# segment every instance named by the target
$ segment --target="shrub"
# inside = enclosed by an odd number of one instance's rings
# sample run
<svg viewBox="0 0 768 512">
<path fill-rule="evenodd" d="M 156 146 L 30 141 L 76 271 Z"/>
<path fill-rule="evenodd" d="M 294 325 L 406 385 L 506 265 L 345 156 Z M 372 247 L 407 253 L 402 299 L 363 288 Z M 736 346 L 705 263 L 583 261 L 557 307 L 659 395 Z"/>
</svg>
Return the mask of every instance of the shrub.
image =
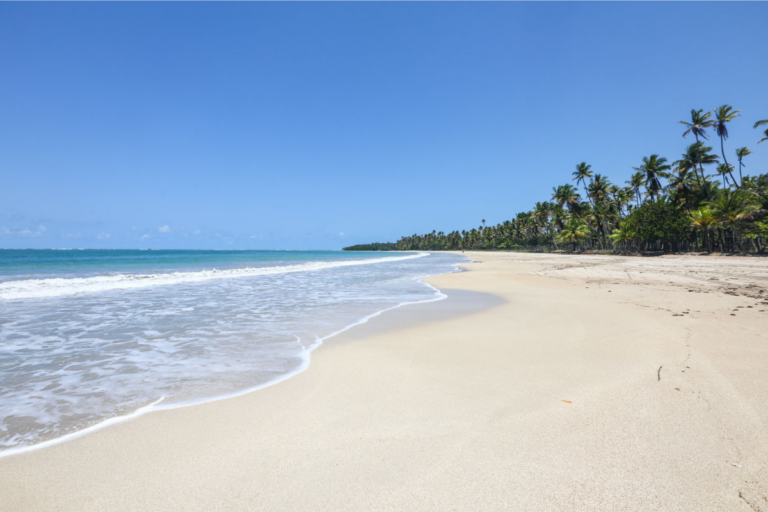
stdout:
<svg viewBox="0 0 768 512">
<path fill-rule="evenodd" d="M 678 241 L 685 240 L 691 236 L 691 220 L 682 210 L 676 207 L 673 203 L 662 200 L 647 202 L 633 211 L 626 221 L 627 229 L 634 232 L 636 239 L 643 243 L 653 244 L 660 243 L 672 243 L 676 245 Z"/>
</svg>

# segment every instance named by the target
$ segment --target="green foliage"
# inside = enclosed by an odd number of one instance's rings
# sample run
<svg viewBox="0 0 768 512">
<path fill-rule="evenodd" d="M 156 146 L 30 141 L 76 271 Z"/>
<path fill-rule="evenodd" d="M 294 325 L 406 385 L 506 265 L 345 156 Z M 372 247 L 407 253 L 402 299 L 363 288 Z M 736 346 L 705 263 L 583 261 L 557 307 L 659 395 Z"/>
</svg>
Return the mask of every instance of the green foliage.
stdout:
<svg viewBox="0 0 768 512">
<path fill-rule="evenodd" d="M 609 237 L 614 244 L 626 243 L 632 243 L 636 235 L 634 231 L 629 223 L 625 221 L 620 224 L 618 229 L 614 229 L 612 233 Z"/>
<path fill-rule="evenodd" d="M 764 252 L 768 242 L 768 174 L 746 177 L 742 171 L 749 165 L 743 161 L 753 152 L 746 147 L 737 148 L 738 169 L 727 161 L 724 143 L 728 138 L 728 125 L 740 116 L 739 111 L 727 104 L 710 111 L 690 110 L 690 121 L 679 121 L 686 128 L 682 136 L 691 135 L 696 141 L 687 146 L 681 158 L 670 165 L 667 159 L 657 154 L 646 155 L 624 187 L 613 183 L 585 162 L 579 163 L 571 176 L 576 185 L 566 184 L 553 188 L 550 201 L 538 201 L 530 211 L 519 212 L 511 219 L 494 226 L 483 224 L 467 231 L 437 232 L 402 237 L 395 243 L 358 244 L 344 250 L 376 251 L 393 250 L 517 250 L 537 251 L 566 250 L 613 250 L 662 251 L 681 251 Z M 712 132 L 720 139 L 720 156 L 711 152 L 713 148 L 705 144 Z M 768 125 L 768 118 L 755 123 L 755 129 Z"/>
<path fill-rule="evenodd" d="M 628 229 L 633 231 L 640 242 L 647 243 L 663 242 L 668 243 L 687 239 L 690 234 L 691 220 L 683 211 L 664 199 L 645 203 L 631 213 L 625 223 Z"/>
<path fill-rule="evenodd" d="M 344 251 L 383 251 L 398 250 L 397 244 L 389 242 L 385 243 L 381 243 L 361 244 L 343 248 Z"/>
<path fill-rule="evenodd" d="M 589 236 L 589 229 L 585 224 L 574 218 L 569 221 L 563 228 L 558 238 L 560 242 L 568 244 L 577 243 Z"/>
</svg>

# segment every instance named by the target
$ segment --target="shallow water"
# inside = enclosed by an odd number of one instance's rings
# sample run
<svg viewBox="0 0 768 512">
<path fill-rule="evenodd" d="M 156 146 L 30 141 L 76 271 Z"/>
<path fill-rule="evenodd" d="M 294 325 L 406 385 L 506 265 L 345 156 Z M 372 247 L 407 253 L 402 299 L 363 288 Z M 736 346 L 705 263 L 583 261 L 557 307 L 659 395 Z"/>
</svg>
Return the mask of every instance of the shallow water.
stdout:
<svg viewBox="0 0 768 512">
<path fill-rule="evenodd" d="M 439 292 L 418 281 L 424 276 L 451 272 L 463 258 L 449 254 L 237 251 L 0 251 L 0 450 L 13 451 L 79 431 L 163 400 L 153 407 L 174 407 L 242 392 L 298 372 L 308 364 L 308 353 L 324 338 L 375 313 L 405 303 L 435 299 Z"/>
</svg>

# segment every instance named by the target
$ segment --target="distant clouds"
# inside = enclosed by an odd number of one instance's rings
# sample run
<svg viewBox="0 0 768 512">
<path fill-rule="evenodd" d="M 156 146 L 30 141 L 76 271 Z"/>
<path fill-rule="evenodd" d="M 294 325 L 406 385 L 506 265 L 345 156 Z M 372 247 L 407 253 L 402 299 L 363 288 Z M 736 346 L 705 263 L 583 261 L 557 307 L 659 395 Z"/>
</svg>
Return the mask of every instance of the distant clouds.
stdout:
<svg viewBox="0 0 768 512">
<path fill-rule="evenodd" d="M 9 228 L 5 226 L 0 227 L 0 235 L 6 236 L 27 238 L 32 237 L 39 237 L 45 235 L 47 231 L 47 229 L 44 225 L 40 225 L 36 228 L 16 228 L 18 227 Z"/>
<path fill-rule="evenodd" d="M 0 226 L 0 249 L 11 248 L 48 248 L 52 247 L 117 248 L 160 247 L 165 248 L 189 248 L 228 247 L 232 246 L 245 249 L 285 245 L 292 237 L 275 231 L 263 232 L 234 232 L 223 226 L 207 226 L 205 230 L 161 223 L 117 225 L 113 223 L 107 224 L 101 221 L 82 222 L 69 220 L 63 221 L 52 221 L 48 219 L 17 213 L 3 217 Z M 330 230 L 322 235 L 328 240 L 348 237 L 345 231 Z"/>
</svg>

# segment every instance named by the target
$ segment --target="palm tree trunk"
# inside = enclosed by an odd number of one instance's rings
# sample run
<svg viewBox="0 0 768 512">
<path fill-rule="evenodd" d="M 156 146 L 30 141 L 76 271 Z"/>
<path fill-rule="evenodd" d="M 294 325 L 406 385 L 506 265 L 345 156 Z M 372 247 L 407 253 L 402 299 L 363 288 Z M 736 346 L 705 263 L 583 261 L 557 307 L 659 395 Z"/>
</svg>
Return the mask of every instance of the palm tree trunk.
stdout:
<svg viewBox="0 0 768 512">
<path fill-rule="evenodd" d="M 729 173 L 737 188 L 740 188 L 739 184 L 737 184 L 735 179 L 733 176 L 732 171 L 730 171 L 730 168 L 725 155 L 724 150 L 723 136 L 720 136 L 721 142 L 721 152 L 723 156 L 724 162 L 726 165 L 726 167 L 729 171 Z"/>
<path fill-rule="evenodd" d="M 699 180 L 699 176 L 696 172 L 697 179 L 698 180 L 700 189 L 701 189 L 702 185 L 702 181 L 705 181 L 705 178 L 703 170 L 703 165 L 701 162 L 697 162 L 699 163 L 699 168 L 701 175 L 701 180 Z M 699 142 L 698 135 L 694 132 L 697 144 Z M 707 199 L 710 199 L 709 195 L 707 191 Z"/>
<path fill-rule="evenodd" d="M 711 255 L 711 247 L 709 241 L 709 236 L 708 231 L 706 228 L 702 228 L 702 238 L 703 240 L 706 244 L 706 249 L 709 255 L 710 253 Z"/>
</svg>

